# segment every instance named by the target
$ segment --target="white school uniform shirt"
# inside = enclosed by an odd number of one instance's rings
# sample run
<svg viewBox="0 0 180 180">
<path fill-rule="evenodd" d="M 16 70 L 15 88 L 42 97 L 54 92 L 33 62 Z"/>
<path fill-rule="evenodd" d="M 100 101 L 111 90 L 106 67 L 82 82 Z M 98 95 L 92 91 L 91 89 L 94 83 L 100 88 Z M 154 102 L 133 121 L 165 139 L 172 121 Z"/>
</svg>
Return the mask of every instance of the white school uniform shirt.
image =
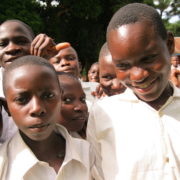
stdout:
<svg viewBox="0 0 180 180">
<path fill-rule="evenodd" d="M 65 158 L 59 171 L 57 175 L 55 171 L 52 167 L 51 168 L 47 162 L 39 161 L 30 149 L 25 143 L 18 132 L 16 134 L 11 140 L 3 144 L 0 149 L 0 179 L 3 180 L 90 180 L 89 159 L 89 143 L 81 139 L 71 137 L 65 128 L 57 124 L 56 132 L 61 134 L 65 138 L 66 142 L 66 151 Z"/>
<path fill-rule="evenodd" d="M 93 103 L 95 98 L 91 93 L 96 90 L 96 87 L 100 84 L 96 82 L 85 82 L 81 81 L 81 83 L 83 90 L 86 95 L 86 99 L 90 102 Z"/>
<path fill-rule="evenodd" d="M 174 86 L 174 91 L 173 96 L 170 97 L 161 109 L 157 111 L 144 102 L 137 98 L 129 88 L 123 94 L 117 95 L 100 100 L 93 106 L 88 123 L 87 132 L 87 138 L 91 144 L 92 149 L 96 156 L 96 162 L 95 160 L 96 167 L 105 180 L 180 180 L 180 90 Z"/>
</svg>

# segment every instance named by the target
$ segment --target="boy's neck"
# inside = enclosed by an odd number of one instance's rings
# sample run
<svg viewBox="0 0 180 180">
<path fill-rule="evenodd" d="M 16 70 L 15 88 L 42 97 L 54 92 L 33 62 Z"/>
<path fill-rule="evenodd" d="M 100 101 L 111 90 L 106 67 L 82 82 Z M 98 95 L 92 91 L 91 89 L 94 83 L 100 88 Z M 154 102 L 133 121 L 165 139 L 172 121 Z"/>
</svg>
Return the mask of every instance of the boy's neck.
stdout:
<svg viewBox="0 0 180 180">
<path fill-rule="evenodd" d="M 31 139 L 30 139 L 20 131 L 21 136 L 25 142 L 39 160 L 43 161 L 48 162 L 49 159 L 53 156 L 58 156 L 60 152 L 61 153 L 64 153 L 65 156 L 65 140 L 60 134 L 56 134 L 54 131 L 50 136 L 50 137 L 45 140 L 41 141 L 35 141 Z"/>
<path fill-rule="evenodd" d="M 148 104 L 155 109 L 158 110 L 166 103 L 169 98 L 169 97 L 173 95 L 173 89 L 171 85 L 169 84 L 171 83 L 168 83 L 165 89 L 158 99 L 154 100 L 155 101 L 147 102 L 147 104 Z"/>
</svg>

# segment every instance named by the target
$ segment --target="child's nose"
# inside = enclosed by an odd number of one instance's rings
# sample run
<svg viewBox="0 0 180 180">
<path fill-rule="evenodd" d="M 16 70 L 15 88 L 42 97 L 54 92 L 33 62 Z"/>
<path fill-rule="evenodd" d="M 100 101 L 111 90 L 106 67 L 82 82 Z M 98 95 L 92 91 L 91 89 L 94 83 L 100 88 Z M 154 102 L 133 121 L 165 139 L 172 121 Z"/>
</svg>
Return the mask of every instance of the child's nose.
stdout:
<svg viewBox="0 0 180 180">
<path fill-rule="evenodd" d="M 76 102 L 74 106 L 74 110 L 77 111 L 82 111 L 84 106 L 85 105 L 80 102 Z"/>
<path fill-rule="evenodd" d="M 121 85 L 120 80 L 119 81 L 116 77 L 116 79 L 113 79 L 112 83 L 112 87 L 110 88 L 115 89 L 119 89 Z"/>
<path fill-rule="evenodd" d="M 20 52 L 22 48 L 22 47 L 13 42 L 9 42 L 8 46 L 6 48 L 6 53 L 13 54 L 14 55 Z"/>
<path fill-rule="evenodd" d="M 61 63 L 61 67 L 68 66 L 70 65 L 70 62 L 64 58 L 60 60 L 62 61 L 59 63 Z"/>
<path fill-rule="evenodd" d="M 136 82 L 141 82 L 149 75 L 148 71 L 140 67 L 132 67 L 130 71 L 130 80 Z"/>
<path fill-rule="evenodd" d="M 40 98 L 36 97 L 33 97 L 32 99 L 31 110 L 32 111 L 30 111 L 32 116 L 37 117 L 43 116 L 45 113 L 46 112 L 45 107 L 43 102 Z"/>
</svg>

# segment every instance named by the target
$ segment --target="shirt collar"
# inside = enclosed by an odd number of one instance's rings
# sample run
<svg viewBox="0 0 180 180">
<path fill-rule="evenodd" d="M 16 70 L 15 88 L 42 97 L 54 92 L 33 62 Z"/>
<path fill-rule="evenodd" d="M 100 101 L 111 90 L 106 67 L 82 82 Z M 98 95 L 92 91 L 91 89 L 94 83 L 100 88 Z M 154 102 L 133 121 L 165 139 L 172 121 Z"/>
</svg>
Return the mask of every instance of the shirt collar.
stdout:
<svg viewBox="0 0 180 180">
<path fill-rule="evenodd" d="M 9 157 L 12 163 L 14 169 L 15 167 L 20 174 L 18 176 L 23 178 L 23 177 L 30 168 L 32 167 L 39 161 L 31 150 L 25 143 L 20 135 L 19 131 L 18 131 L 13 138 L 9 144 L 10 153 L 8 159 Z M 18 170 L 21 169 L 21 171 Z M 15 169 L 14 172 L 16 172 Z"/>
<path fill-rule="evenodd" d="M 17 168 L 18 170 L 21 169 L 19 176 L 23 178 L 23 176 L 37 163 L 42 161 L 39 161 L 31 150 L 25 143 L 19 133 L 18 131 L 14 137 L 13 136 L 13 141 L 9 143 L 10 147 L 9 148 L 11 152 L 9 154 L 11 159 L 13 163 L 13 166 Z M 89 168 L 89 143 L 84 140 L 76 138 L 71 137 L 65 128 L 60 125 L 57 125 L 55 129 L 56 132 L 60 134 L 65 138 L 66 142 L 66 153 L 64 161 L 61 167 L 66 164 L 72 160 L 74 160 L 78 161 L 83 164 L 86 168 Z"/>
<path fill-rule="evenodd" d="M 72 160 L 74 160 L 78 161 L 83 164 L 86 168 L 89 168 L 89 143 L 83 139 L 77 138 L 72 137 L 64 127 L 58 124 L 57 124 L 55 132 L 60 132 L 62 136 L 66 139 L 66 153 L 65 158 L 63 164 L 66 164 Z"/>
</svg>

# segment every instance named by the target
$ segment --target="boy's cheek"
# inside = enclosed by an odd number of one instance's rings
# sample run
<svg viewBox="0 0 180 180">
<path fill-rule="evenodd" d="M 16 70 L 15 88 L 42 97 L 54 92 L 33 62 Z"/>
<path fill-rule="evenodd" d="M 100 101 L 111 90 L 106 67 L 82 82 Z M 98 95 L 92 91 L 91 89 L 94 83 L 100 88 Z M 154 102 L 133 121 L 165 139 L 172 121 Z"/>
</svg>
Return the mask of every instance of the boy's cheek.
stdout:
<svg viewBox="0 0 180 180">
<path fill-rule="evenodd" d="M 126 79 L 127 75 L 127 72 L 123 72 L 119 70 L 116 70 L 116 74 L 118 79 L 122 81 Z"/>
</svg>

